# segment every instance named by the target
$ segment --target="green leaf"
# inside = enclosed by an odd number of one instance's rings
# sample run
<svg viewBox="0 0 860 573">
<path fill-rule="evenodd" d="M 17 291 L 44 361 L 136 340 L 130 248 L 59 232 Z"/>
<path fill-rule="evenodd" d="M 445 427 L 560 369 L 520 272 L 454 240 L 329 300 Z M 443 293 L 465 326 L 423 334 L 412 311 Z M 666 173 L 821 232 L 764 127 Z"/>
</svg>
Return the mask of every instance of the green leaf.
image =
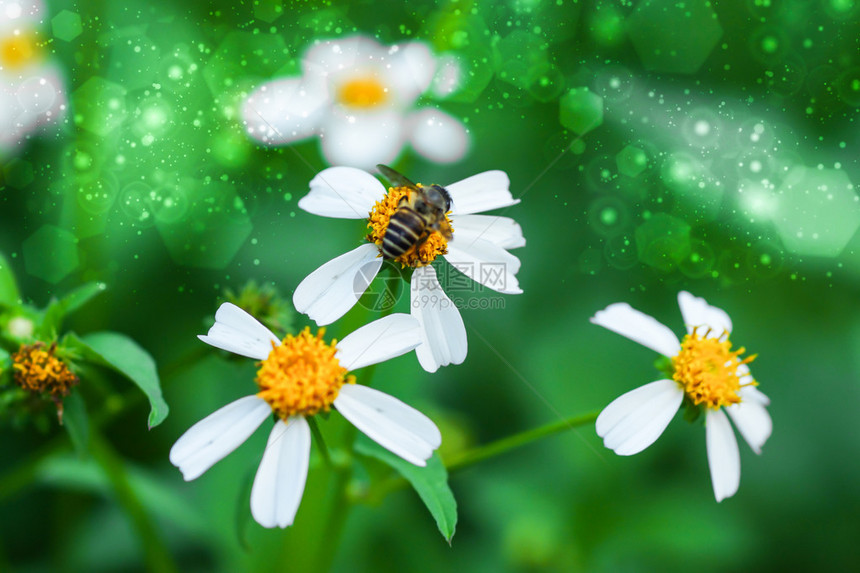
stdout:
<svg viewBox="0 0 860 573">
<path fill-rule="evenodd" d="M 48 337 L 53 336 L 60 330 L 60 326 L 65 316 L 73 312 L 81 307 L 87 302 L 100 293 L 105 289 L 105 283 L 91 282 L 83 285 L 73 290 L 60 299 L 51 301 L 45 310 L 41 328 L 44 335 Z"/>
<path fill-rule="evenodd" d="M 0 306 L 13 306 L 19 303 L 19 292 L 17 286 L 15 277 L 7 259 L 0 252 Z"/>
<path fill-rule="evenodd" d="M 416 466 L 383 448 L 365 436 L 361 434 L 356 441 L 355 448 L 358 453 L 374 458 L 388 465 L 394 469 L 411 484 L 435 520 L 440 532 L 446 540 L 450 544 L 456 529 L 457 517 L 457 503 L 448 484 L 448 476 L 446 468 L 436 452 L 427 462 L 427 466 L 423 468 Z"/>
<path fill-rule="evenodd" d="M 106 289 L 105 283 L 99 282 L 91 282 L 80 286 L 62 297 L 61 302 L 64 306 L 67 314 L 75 311 Z"/>
<path fill-rule="evenodd" d="M 89 421 L 85 403 L 79 392 L 74 391 L 63 400 L 63 425 L 68 433 L 72 443 L 80 456 L 85 457 L 88 451 L 89 441 Z"/>
<path fill-rule="evenodd" d="M 168 413 L 168 407 L 163 398 L 159 379 L 155 363 L 151 356 L 133 340 L 123 334 L 112 332 L 99 332 L 89 334 L 77 339 L 86 346 L 95 361 L 124 375 L 137 385 L 149 399 L 151 410 L 147 424 L 150 429 L 161 423 L 166 417 Z"/>
</svg>

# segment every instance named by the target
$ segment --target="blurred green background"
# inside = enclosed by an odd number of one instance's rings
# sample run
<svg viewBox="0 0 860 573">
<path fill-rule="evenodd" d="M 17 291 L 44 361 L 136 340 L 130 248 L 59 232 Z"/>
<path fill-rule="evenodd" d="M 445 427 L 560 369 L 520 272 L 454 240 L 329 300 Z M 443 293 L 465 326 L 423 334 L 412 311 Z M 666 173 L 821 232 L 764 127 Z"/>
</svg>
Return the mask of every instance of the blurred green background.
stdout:
<svg viewBox="0 0 860 573">
<path fill-rule="evenodd" d="M 702 427 L 675 420 L 652 448 L 626 459 L 607 451 L 588 425 L 451 475 L 460 515 L 450 548 L 412 490 L 401 490 L 350 513 L 341 542 L 332 541 L 335 571 L 604 571 L 847 570 L 860 562 L 860 428 L 855 411 L 860 400 L 860 235 L 858 139 L 860 5 L 852 0 L 624 1 L 292 2 L 51 2 L 40 33 L 65 76 L 69 107 L 63 119 L 0 160 L 0 251 L 10 259 L 26 299 L 39 306 L 87 281 L 104 281 L 108 289 L 68 322 L 74 331 L 117 330 L 132 336 L 155 357 L 171 412 L 165 423 L 147 432 L 145 402 L 117 385 L 118 399 L 87 407 L 115 413 L 101 430 L 125 462 L 133 487 L 180 571 L 301 570 L 309 564 L 308 549 L 326 545 L 320 522 L 331 477 L 315 457 L 295 526 L 284 531 L 260 529 L 250 518 L 247 497 L 265 439 L 263 430 L 195 482 L 185 483 L 166 457 L 171 445 L 191 424 L 252 388 L 252 361 L 232 361 L 198 341 L 227 289 L 238 291 L 250 280 L 275 286 L 286 297 L 311 270 L 361 241 L 362 223 L 320 219 L 297 208 L 311 178 L 325 166 L 316 138 L 287 148 L 257 148 L 244 134 L 237 110 L 243 96 L 264 80 L 297 74 L 302 54 L 312 40 L 367 33 L 386 45 L 416 38 L 460 62 L 463 83 L 448 98 L 425 100 L 460 118 L 472 133 L 472 151 L 459 163 L 439 167 L 405 151 L 395 166 L 414 180 L 449 183 L 487 169 L 504 169 L 521 204 L 504 212 L 521 223 L 528 243 L 520 250 L 522 296 L 469 291 L 463 297 L 501 299 L 504 309 L 464 309 L 471 350 L 465 363 L 426 375 L 411 354 L 378 367 L 373 384 L 429 414 L 443 430 L 442 455 L 604 406 L 621 393 L 657 378 L 653 352 L 587 322 L 596 310 L 622 300 L 682 332 L 675 294 L 684 288 L 726 310 L 734 318 L 734 341 L 759 355 L 752 370 L 771 403 L 774 431 L 759 457 L 741 443 L 742 479 L 737 495 L 717 505 L 710 485 Z M 135 571 L 144 569 L 146 547 L 97 463 L 75 456 L 58 427 L 47 434 L 4 428 L 0 448 L 0 571 Z M 359 307 L 327 330 L 340 338 L 370 316 Z"/>
</svg>

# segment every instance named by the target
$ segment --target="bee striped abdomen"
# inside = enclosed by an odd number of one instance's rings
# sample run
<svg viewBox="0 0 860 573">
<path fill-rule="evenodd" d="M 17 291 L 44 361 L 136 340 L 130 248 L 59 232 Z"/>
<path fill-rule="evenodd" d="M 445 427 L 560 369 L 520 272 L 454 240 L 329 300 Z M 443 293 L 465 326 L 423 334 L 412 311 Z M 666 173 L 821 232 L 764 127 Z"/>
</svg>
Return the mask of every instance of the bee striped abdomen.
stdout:
<svg viewBox="0 0 860 573">
<path fill-rule="evenodd" d="M 391 217 L 382 242 L 381 251 L 384 258 L 394 259 L 405 253 L 418 243 L 425 231 L 425 220 L 410 207 L 400 207 Z"/>
</svg>

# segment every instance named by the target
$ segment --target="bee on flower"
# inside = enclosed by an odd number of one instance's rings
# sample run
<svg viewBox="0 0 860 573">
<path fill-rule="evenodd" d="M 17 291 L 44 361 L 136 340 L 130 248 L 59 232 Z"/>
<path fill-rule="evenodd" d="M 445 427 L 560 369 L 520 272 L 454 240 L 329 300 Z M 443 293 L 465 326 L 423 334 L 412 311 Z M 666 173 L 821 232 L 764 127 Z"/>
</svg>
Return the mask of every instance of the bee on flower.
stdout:
<svg viewBox="0 0 860 573">
<path fill-rule="evenodd" d="M 703 299 L 682 291 L 677 298 L 687 331 L 681 342 L 669 328 L 653 318 L 623 303 L 615 303 L 596 313 L 590 322 L 604 327 L 660 353 L 671 362 L 667 370 L 669 377 L 650 383 L 624 394 L 609 404 L 596 419 L 596 430 L 606 446 L 619 455 L 633 455 L 647 448 L 661 435 L 683 403 L 694 414 L 704 411 L 707 454 L 714 493 L 718 502 L 737 493 L 740 479 L 740 455 L 730 420 L 757 455 L 772 432 L 772 420 L 766 408 L 769 404 L 769 398 L 759 390 L 748 366 L 757 355 L 744 356 L 746 348 L 733 349 L 731 339 L 732 321 L 722 309 L 711 306 Z"/>
<path fill-rule="evenodd" d="M 365 325 L 339 341 L 324 342 L 324 329 L 313 335 L 308 328 L 296 335 L 288 335 L 282 340 L 245 311 L 230 303 L 224 303 L 217 311 L 214 324 L 201 340 L 215 347 L 261 361 L 256 379 L 259 392 L 232 402 L 197 423 L 178 439 L 170 451 L 169 459 L 182 473 L 186 482 L 195 479 L 239 446 L 272 414 L 276 419 L 254 481 L 251 494 L 251 511 L 255 520 L 264 527 L 286 527 L 292 524 L 302 498 L 309 465 L 311 431 L 307 418 L 334 408 L 362 432 L 388 450 L 416 466 L 424 466 L 441 443 L 441 434 L 433 422 L 421 413 L 385 393 L 357 384 L 350 371 L 387 360 L 410 351 L 421 342 L 416 319 L 404 314 L 394 314 Z"/>
<path fill-rule="evenodd" d="M 60 119 L 66 108 L 66 100 L 61 75 L 57 66 L 50 62 L 44 47 L 46 43 L 38 34 L 38 28 L 43 22 L 47 15 L 44 5 L 38 0 L 0 1 L 0 154 L 13 149 L 29 134 L 40 126 Z"/>
<path fill-rule="evenodd" d="M 508 250 L 526 245 L 521 228 L 512 218 L 475 214 L 484 211 L 511 206 L 520 202 L 510 194 L 508 175 L 502 171 L 487 171 L 444 186 L 414 184 L 390 168 L 381 166 L 392 180 L 388 189 L 367 172 L 352 167 L 334 167 L 323 170 L 310 183 L 310 192 L 298 202 L 299 207 L 310 213 L 327 217 L 367 220 L 368 235 L 364 244 L 322 265 L 299 284 L 292 299 L 297 310 L 306 314 L 319 325 L 326 325 L 338 319 L 354 306 L 382 267 L 384 259 L 411 269 L 411 313 L 421 325 L 422 343 L 416 350 L 419 363 L 427 372 L 435 372 L 440 366 L 463 363 L 467 353 L 466 329 L 458 309 L 442 288 L 432 263 L 440 257 L 475 282 L 503 294 L 522 293 L 516 277 L 521 261 Z M 418 211 L 434 211 L 432 216 Z"/>
<path fill-rule="evenodd" d="M 407 142 L 419 154 L 433 162 L 448 163 L 461 159 L 469 147 L 469 136 L 463 124 L 452 116 L 432 107 L 414 108 L 418 98 L 429 91 L 438 63 L 426 44 L 418 41 L 384 47 L 370 37 L 357 35 L 348 38 L 318 41 L 306 51 L 302 60 L 302 75 L 269 81 L 255 90 L 246 100 L 241 113 L 248 135 L 264 145 L 285 145 L 318 135 L 324 157 L 333 165 L 344 165 L 369 169 L 378 163 L 389 163 L 397 157 Z"/>
</svg>

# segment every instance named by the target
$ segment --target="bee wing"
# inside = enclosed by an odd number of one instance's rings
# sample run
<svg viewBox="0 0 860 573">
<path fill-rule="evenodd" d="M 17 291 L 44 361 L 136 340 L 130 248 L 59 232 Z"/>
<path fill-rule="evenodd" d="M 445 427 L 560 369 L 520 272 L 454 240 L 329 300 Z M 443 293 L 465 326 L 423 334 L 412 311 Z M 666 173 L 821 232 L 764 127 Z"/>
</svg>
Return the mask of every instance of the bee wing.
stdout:
<svg viewBox="0 0 860 573">
<path fill-rule="evenodd" d="M 415 190 L 418 186 L 411 181 L 402 174 L 387 166 L 382 164 L 378 164 L 377 167 L 386 179 L 395 187 L 406 187 Z"/>
</svg>

